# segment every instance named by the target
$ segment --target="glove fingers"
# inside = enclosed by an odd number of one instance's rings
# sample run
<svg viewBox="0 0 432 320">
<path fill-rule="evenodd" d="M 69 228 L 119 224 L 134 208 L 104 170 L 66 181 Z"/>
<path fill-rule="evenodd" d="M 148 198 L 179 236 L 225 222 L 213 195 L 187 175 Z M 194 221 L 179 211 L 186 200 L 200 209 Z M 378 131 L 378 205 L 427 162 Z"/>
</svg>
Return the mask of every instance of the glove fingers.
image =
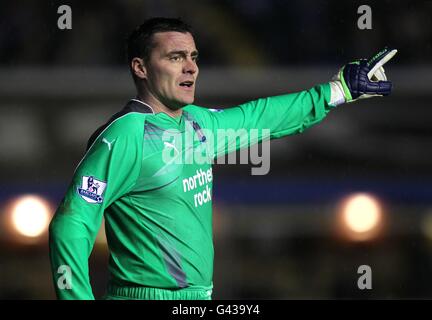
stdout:
<svg viewBox="0 0 432 320">
<path fill-rule="evenodd" d="M 383 67 L 379 67 L 375 72 L 370 79 L 372 81 L 387 81 L 387 79 L 384 68 Z"/>
<path fill-rule="evenodd" d="M 392 89 L 392 83 L 388 81 L 384 70 L 383 65 L 393 58 L 397 51 L 396 49 L 391 49 L 386 48 L 369 60 L 361 59 L 347 64 L 340 70 L 338 76 L 346 102 L 354 101 L 358 99 L 371 97 L 374 96 L 386 96 L 390 94 Z"/>
<path fill-rule="evenodd" d="M 378 69 L 381 67 L 396 55 L 397 51 L 396 49 L 390 49 L 386 48 L 373 57 L 368 61 L 368 65 L 371 69 L 368 73 L 368 77 L 371 78 L 372 76 L 376 71 Z"/>
<path fill-rule="evenodd" d="M 367 86 L 365 94 L 376 94 L 384 96 L 390 95 L 392 87 L 392 83 L 389 81 L 380 81 L 376 82 L 370 82 Z"/>
</svg>

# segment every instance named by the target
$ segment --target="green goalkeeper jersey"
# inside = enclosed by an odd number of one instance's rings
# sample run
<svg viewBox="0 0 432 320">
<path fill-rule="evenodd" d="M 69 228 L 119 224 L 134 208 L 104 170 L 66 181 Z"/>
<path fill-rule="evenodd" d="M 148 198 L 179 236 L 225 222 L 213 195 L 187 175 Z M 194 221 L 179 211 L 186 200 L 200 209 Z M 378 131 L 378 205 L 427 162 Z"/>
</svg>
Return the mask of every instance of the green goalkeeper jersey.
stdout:
<svg viewBox="0 0 432 320">
<path fill-rule="evenodd" d="M 88 259 L 104 216 L 106 235 L 110 253 L 109 264 L 110 284 L 120 287 L 145 287 L 167 289 L 192 288 L 211 288 L 213 271 L 212 213 L 212 161 L 218 157 L 240 148 L 247 147 L 268 137 L 272 139 L 301 132 L 324 118 L 330 109 L 330 85 L 324 84 L 301 92 L 260 99 L 222 110 L 213 110 L 192 105 L 184 106 L 182 116 L 173 118 L 164 113 L 153 113 L 150 107 L 135 99 L 131 100 L 122 111 L 112 117 L 108 123 L 95 132 L 89 141 L 88 150 L 76 169 L 71 183 L 50 225 L 50 257 L 54 283 L 58 297 L 62 299 L 94 299 L 89 280 Z M 233 136 L 222 143 L 216 142 L 217 131 L 246 129 L 243 134 L 254 128 L 260 130 L 257 140 Z M 269 129 L 269 135 L 264 134 L 264 129 Z"/>
</svg>

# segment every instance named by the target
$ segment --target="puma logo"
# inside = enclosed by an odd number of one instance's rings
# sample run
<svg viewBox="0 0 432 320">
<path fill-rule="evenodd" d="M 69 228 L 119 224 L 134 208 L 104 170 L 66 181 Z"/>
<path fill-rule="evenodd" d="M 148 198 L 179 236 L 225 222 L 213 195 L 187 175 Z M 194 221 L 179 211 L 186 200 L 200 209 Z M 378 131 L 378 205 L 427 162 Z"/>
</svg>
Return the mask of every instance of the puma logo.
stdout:
<svg viewBox="0 0 432 320">
<path fill-rule="evenodd" d="M 107 144 L 109 150 L 110 152 L 112 144 L 117 140 L 115 139 L 110 142 L 105 138 L 104 139 L 103 137 L 102 142 Z"/>
</svg>

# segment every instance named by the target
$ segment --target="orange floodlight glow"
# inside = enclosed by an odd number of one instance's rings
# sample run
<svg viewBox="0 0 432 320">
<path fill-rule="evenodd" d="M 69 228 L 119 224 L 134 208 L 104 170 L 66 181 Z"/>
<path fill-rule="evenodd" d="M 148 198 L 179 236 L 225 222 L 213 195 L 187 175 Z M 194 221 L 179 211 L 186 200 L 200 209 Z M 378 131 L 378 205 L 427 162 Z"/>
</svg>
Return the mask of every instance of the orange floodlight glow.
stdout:
<svg viewBox="0 0 432 320">
<path fill-rule="evenodd" d="M 40 237 L 44 234 L 46 234 L 52 215 L 52 207 L 49 202 L 40 196 L 32 195 L 25 195 L 20 197 L 19 197 L 12 201 L 8 209 L 8 214 L 10 217 L 10 224 L 14 232 L 23 238 L 32 239 L 36 239 Z"/>
<path fill-rule="evenodd" d="M 383 217 L 382 208 L 379 200 L 375 197 L 366 193 L 357 193 L 348 197 L 342 201 L 342 205 L 340 211 L 342 225 L 346 235 L 353 240 L 363 241 L 371 239 L 376 236 L 382 224 Z"/>
</svg>

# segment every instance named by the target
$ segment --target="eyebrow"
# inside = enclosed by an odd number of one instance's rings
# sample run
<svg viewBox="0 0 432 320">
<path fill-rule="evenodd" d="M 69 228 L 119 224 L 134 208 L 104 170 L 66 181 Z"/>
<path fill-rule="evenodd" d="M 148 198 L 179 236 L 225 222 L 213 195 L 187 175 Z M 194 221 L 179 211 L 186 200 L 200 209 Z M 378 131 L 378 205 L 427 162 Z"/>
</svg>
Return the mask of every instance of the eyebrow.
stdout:
<svg viewBox="0 0 432 320">
<path fill-rule="evenodd" d="M 185 56 L 189 55 L 188 54 L 188 51 L 184 50 L 174 50 L 176 51 L 171 51 L 166 54 L 168 55 L 172 55 L 179 54 Z M 197 57 L 199 54 L 200 53 L 196 50 L 195 49 L 192 53 L 191 51 L 191 56 L 193 57 Z"/>
</svg>

